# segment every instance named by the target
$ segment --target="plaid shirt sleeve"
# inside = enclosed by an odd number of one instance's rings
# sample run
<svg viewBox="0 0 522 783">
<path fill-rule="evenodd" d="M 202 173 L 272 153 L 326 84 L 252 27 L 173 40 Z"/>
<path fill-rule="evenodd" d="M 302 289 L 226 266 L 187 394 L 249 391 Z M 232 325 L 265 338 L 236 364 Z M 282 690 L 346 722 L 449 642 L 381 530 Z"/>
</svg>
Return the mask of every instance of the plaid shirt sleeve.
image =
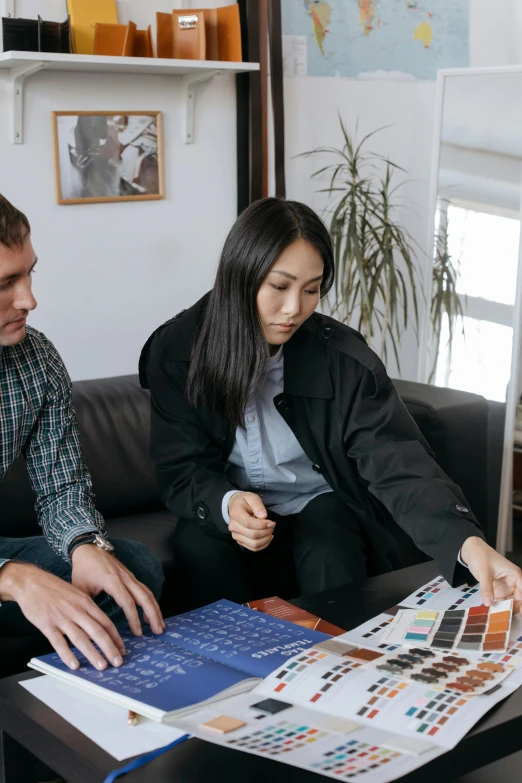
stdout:
<svg viewBox="0 0 522 783">
<path fill-rule="evenodd" d="M 49 543 L 58 554 L 69 562 L 68 550 L 73 540 L 81 534 L 105 532 L 104 520 L 96 509 L 90 475 L 83 459 L 77 421 L 72 402 L 72 384 L 62 360 L 52 343 L 47 340 L 47 388 L 44 403 L 23 450 L 31 485 L 37 497 L 36 510 L 38 520 Z"/>
</svg>

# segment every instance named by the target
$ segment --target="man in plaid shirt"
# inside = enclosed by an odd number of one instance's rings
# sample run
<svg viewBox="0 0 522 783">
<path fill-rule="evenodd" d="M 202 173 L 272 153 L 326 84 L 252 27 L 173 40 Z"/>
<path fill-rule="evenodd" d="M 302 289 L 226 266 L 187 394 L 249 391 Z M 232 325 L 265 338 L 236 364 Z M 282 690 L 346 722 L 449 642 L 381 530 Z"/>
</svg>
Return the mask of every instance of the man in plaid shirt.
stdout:
<svg viewBox="0 0 522 783">
<path fill-rule="evenodd" d="M 78 429 L 71 396 L 71 383 L 63 362 L 51 342 L 42 334 L 26 325 L 27 316 L 37 305 L 31 290 L 31 281 L 36 261 L 27 218 L 0 195 L 0 481 L 20 453 L 24 454 L 31 483 L 37 497 L 36 512 L 45 536 L 18 538 L 0 537 L 0 633 L 22 633 L 34 627 L 46 636 L 65 664 L 74 670 L 79 665 L 66 640 L 81 651 L 97 669 L 105 669 L 107 662 L 118 667 L 123 662 L 124 646 L 114 622 L 126 618 L 134 635 L 142 633 L 137 607 L 141 608 L 154 633 L 161 634 L 165 626 L 157 601 L 163 580 L 161 565 L 140 543 L 122 540 L 108 541 L 103 518 L 96 510 L 90 477 L 82 456 Z"/>
</svg>

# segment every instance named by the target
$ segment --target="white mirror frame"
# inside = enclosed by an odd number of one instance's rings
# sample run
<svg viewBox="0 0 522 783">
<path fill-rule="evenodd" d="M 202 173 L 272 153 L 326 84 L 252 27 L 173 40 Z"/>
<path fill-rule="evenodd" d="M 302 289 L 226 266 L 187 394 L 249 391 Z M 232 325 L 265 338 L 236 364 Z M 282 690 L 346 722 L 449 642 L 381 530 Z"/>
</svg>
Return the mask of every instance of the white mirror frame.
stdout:
<svg viewBox="0 0 522 783">
<path fill-rule="evenodd" d="M 514 435 L 517 403 L 521 392 L 522 356 L 522 236 L 519 248 L 518 267 L 515 299 L 513 313 L 513 336 L 510 381 L 507 392 L 506 411 L 502 457 L 502 467 L 497 529 L 496 548 L 503 555 L 512 549 L 513 541 L 513 518 L 512 499 Z M 433 261 L 434 236 L 436 212 L 442 131 L 444 95 L 446 80 L 453 77 L 461 76 L 522 73 L 522 66 L 449 69 L 438 70 L 436 106 L 431 175 L 431 186 L 428 235 L 426 246 L 429 258 Z M 430 322 L 430 309 L 432 285 L 432 264 L 427 264 L 423 282 L 426 299 L 426 308 L 419 335 L 420 345 L 417 380 L 422 383 L 427 383 L 428 370 L 427 366 L 428 348 L 431 333 Z M 520 218 L 522 227 L 522 196 Z"/>
</svg>

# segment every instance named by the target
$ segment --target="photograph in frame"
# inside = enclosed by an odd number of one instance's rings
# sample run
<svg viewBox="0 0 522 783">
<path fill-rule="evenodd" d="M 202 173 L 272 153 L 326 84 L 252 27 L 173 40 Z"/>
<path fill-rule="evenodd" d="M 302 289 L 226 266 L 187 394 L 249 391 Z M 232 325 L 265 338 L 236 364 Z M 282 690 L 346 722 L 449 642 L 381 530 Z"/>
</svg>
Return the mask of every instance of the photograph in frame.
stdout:
<svg viewBox="0 0 522 783">
<path fill-rule="evenodd" d="M 102 202 L 151 200 L 164 198 L 163 175 L 162 112 L 132 111 L 121 112 L 111 111 L 86 111 L 82 112 L 53 112 L 57 200 L 59 204 L 76 204 Z"/>
</svg>

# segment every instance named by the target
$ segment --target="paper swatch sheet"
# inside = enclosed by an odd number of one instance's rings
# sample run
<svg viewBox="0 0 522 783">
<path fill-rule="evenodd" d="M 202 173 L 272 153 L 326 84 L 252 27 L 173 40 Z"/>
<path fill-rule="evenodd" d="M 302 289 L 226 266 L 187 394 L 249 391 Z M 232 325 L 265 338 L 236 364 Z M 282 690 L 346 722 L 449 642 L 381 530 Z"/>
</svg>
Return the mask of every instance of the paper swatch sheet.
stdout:
<svg viewBox="0 0 522 783">
<path fill-rule="evenodd" d="M 506 651 L 509 639 L 513 603 L 512 599 L 498 602 L 489 607 L 482 605 L 461 609 L 450 609 L 443 611 L 424 609 L 400 609 L 393 621 L 384 629 L 381 639 L 382 643 L 414 645 L 422 647 L 450 650 L 459 650 L 469 653 Z"/>
<path fill-rule="evenodd" d="M 421 737 L 448 749 L 452 748 L 477 721 L 476 710 L 487 709 L 486 702 L 491 706 L 507 694 L 502 688 L 510 682 L 509 676 L 494 694 L 468 697 L 457 692 L 427 685 L 406 680 L 403 676 L 391 675 L 366 664 L 378 660 L 372 656 L 381 655 L 375 651 L 358 649 L 358 659 L 336 655 L 314 648 L 292 660 L 268 677 L 253 692 L 328 713 L 333 716 L 412 737 Z M 473 708 L 472 702 L 481 703 Z M 517 669 L 516 674 L 522 675 Z"/>
<path fill-rule="evenodd" d="M 383 636 L 385 631 L 395 618 L 397 613 L 402 607 L 393 607 L 355 628 L 337 637 L 340 641 L 344 641 L 366 647 L 372 647 L 379 649 L 391 651 L 396 647 L 401 646 L 398 644 L 395 645 L 383 642 Z"/>
<path fill-rule="evenodd" d="M 464 585 L 453 589 L 442 576 L 438 576 L 401 601 L 400 606 L 394 606 L 377 616 L 346 633 L 338 638 L 362 645 L 383 649 L 388 645 L 394 644 L 388 637 L 384 642 L 385 630 L 394 620 L 399 610 L 409 608 L 438 611 L 443 610 L 455 611 L 478 606 L 482 604 L 480 592 L 478 585 L 472 586 Z M 399 641 L 394 645 L 399 646 L 403 642 Z"/>
<path fill-rule="evenodd" d="M 385 783 L 407 774 L 454 746 L 487 710 L 522 684 L 522 672 L 519 668 L 494 693 L 470 698 L 445 690 L 435 689 L 365 670 L 364 653 L 350 665 L 345 665 L 346 658 L 318 648 L 296 657 L 249 693 L 231 698 L 201 709 L 176 721 L 177 727 L 206 740 L 257 755 L 266 756 L 340 780 L 363 778 L 369 783 Z M 282 689 L 276 690 L 290 673 L 294 673 L 302 664 L 306 667 Z M 324 687 L 331 681 L 333 686 L 325 692 Z M 320 692 L 321 699 L 313 699 Z"/>
<path fill-rule="evenodd" d="M 421 648 L 400 647 L 392 653 L 380 657 L 367 665 L 378 671 L 412 681 L 431 685 L 433 687 L 471 695 L 478 695 L 486 693 L 503 681 L 522 662 L 519 658 L 513 662 L 500 662 L 483 659 L 474 659 L 461 654 L 447 654 L 438 651 Z"/>
<path fill-rule="evenodd" d="M 482 603 L 478 584 L 473 586 L 464 585 L 453 589 L 442 576 L 438 576 L 401 601 L 401 606 L 410 608 L 439 609 L 456 610 L 478 605 Z"/>
<path fill-rule="evenodd" d="M 412 740 L 346 719 L 341 719 L 285 701 L 267 698 L 253 692 L 247 695 L 234 697 L 181 719 L 177 723 L 178 728 L 205 740 L 251 754 L 270 758 L 340 780 L 363 779 L 372 783 L 385 783 L 404 775 L 441 754 L 443 750 L 420 739 Z"/>
</svg>

